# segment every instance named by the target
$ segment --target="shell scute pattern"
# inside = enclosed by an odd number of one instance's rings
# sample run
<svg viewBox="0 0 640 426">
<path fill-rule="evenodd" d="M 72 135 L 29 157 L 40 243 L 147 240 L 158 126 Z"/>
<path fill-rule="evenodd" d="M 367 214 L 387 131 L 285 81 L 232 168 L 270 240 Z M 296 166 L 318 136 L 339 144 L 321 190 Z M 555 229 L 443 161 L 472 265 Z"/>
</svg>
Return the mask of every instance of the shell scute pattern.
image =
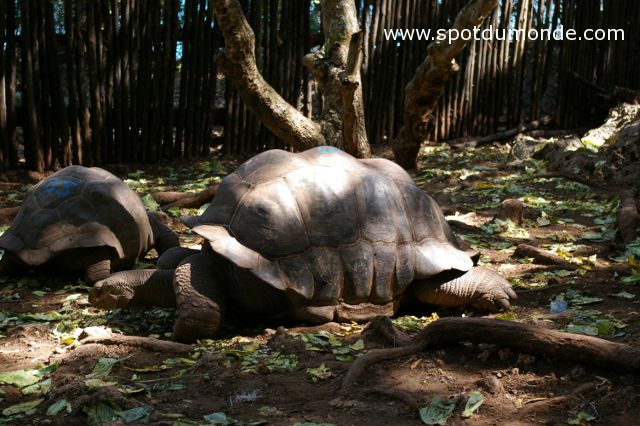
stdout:
<svg viewBox="0 0 640 426">
<path fill-rule="evenodd" d="M 206 225 L 194 230 L 206 237 L 215 235 L 212 247 L 229 260 L 253 258 L 269 266 L 269 271 L 281 271 L 277 274 L 270 273 L 267 282 L 277 288 L 288 289 L 317 306 L 330 305 L 343 301 L 350 304 L 368 302 L 383 304 L 398 298 L 413 280 L 427 278 L 448 269 L 468 270 L 474 265 L 469 256 L 458 248 L 457 243 L 440 209 L 432 199 L 415 185 L 409 175 L 396 165 L 386 160 L 358 160 L 333 147 L 320 147 L 297 154 L 276 150 L 268 151 L 253 158 L 239 167 L 237 171 L 225 178 L 213 203 L 201 217 L 189 220 L 189 226 Z M 219 239 L 234 239 L 234 245 L 220 243 Z M 229 232 L 200 231 L 222 227 Z"/>
</svg>

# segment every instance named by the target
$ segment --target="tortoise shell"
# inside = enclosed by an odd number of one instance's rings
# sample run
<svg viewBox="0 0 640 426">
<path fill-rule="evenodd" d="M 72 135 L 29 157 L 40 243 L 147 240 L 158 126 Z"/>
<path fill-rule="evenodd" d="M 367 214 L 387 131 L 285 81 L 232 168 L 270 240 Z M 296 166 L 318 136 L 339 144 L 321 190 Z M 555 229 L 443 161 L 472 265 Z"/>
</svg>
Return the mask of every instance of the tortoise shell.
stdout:
<svg viewBox="0 0 640 426">
<path fill-rule="evenodd" d="M 452 269 L 467 272 L 474 264 L 468 253 L 460 249 L 437 203 L 420 189 L 403 169 L 391 161 L 383 159 L 358 160 L 334 147 L 318 147 L 296 154 L 280 150 L 267 151 L 252 158 L 223 180 L 213 202 L 201 216 L 182 219 L 197 233 L 208 239 L 214 251 L 226 258 L 238 267 L 249 271 L 266 283 L 317 306 L 332 304 L 339 300 L 351 304 L 366 302 L 381 304 L 397 299 L 412 281 L 427 278 Z"/>
<path fill-rule="evenodd" d="M 133 265 L 138 257 L 152 248 L 153 238 L 148 218 L 140 198 L 121 180 L 103 169 L 78 166 L 69 166 L 52 175 L 30 188 L 25 197 L 17 215 L 10 227 L 0 238 L 0 247 L 15 254 L 29 266 L 43 265 L 64 250 L 107 246 L 113 248 L 112 267 L 121 268 Z"/>
</svg>

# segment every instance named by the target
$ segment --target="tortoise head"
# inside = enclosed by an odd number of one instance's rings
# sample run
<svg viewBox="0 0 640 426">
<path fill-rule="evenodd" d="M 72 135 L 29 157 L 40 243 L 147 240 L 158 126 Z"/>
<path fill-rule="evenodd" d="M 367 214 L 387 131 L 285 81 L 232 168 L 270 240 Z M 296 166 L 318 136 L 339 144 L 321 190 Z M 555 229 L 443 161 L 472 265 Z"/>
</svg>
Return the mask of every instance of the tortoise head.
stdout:
<svg viewBox="0 0 640 426">
<path fill-rule="evenodd" d="M 128 271 L 113 274 L 107 278 L 95 283 L 89 294 L 89 302 L 93 305 L 99 308 L 105 309 L 126 308 L 135 295 L 134 288 L 129 283 Z"/>
</svg>

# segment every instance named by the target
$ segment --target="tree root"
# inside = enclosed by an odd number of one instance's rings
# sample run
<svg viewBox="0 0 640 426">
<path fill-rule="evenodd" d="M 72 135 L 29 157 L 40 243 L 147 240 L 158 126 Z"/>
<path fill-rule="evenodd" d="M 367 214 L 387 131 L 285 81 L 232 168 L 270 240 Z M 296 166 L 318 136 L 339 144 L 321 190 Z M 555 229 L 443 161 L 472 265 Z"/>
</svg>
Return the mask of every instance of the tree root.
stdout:
<svg viewBox="0 0 640 426">
<path fill-rule="evenodd" d="M 411 337 L 394 326 L 388 317 L 380 316 L 370 321 L 369 325 L 365 328 L 364 332 L 375 331 L 384 337 L 387 341 L 395 346 L 405 346 L 411 343 Z"/>
<path fill-rule="evenodd" d="M 519 244 L 515 250 L 514 255 L 524 257 L 531 257 L 538 263 L 548 265 L 552 265 L 572 270 L 577 269 L 578 265 L 569 262 L 552 252 L 533 246 L 526 244 Z"/>
<path fill-rule="evenodd" d="M 403 347 L 374 350 L 361 356 L 353 363 L 342 381 L 340 391 L 345 394 L 367 367 L 379 362 L 417 353 L 429 349 L 439 348 L 463 341 L 475 343 L 486 343 L 502 345 L 528 354 L 541 355 L 583 363 L 609 369 L 632 373 L 640 372 L 640 349 L 627 345 L 589 336 L 561 332 L 509 321 L 481 318 L 443 318 L 428 325 L 419 333 L 412 338 L 410 343 Z"/>
<path fill-rule="evenodd" d="M 125 345 L 142 348 L 153 352 L 174 353 L 186 353 L 194 351 L 194 347 L 190 345 L 169 341 L 165 341 L 150 337 L 118 335 L 119 334 L 112 334 L 107 337 L 89 337 L 80 341 L 81 344 L 121 345 Z"/>
<path fill-rule="evenodd" d="M 426 349 L 430 344 L 426 341 L 417 341 L 417 342 L 403 347 L 380 349 L 372 351 L 362 355 L 356 359 L 347 372 L 342 382 L 340 392 L 345 393 L 349 390 L 357 379 L 361 376 L 365 369 L 372 365 L 383 361 L 395 359 L 404 356 L 419 353 Z"/>
<path fill-rule="evenodd" d="M 200 192 L 196 193 L 166 192 L 156 192 L 151 195 L 157 203 L 161 205 L 161 209 L 166 210 L 173 207 L 186 208 L 197 208 L 212 200 L 216 193 L 219 186 L 218 184 L 214 184 Z"/>
</svg>

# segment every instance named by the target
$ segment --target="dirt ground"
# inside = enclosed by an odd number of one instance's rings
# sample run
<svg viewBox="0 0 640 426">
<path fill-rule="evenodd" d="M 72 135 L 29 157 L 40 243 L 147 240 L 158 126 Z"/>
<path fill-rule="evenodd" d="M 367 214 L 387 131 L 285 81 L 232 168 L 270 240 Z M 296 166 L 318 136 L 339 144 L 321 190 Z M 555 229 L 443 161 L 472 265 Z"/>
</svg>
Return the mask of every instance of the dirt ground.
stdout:
<svg viewBox="0 0 640 426">
<path fill-rule="evenodd" d="M 520 353 L 505 347 L 464 343 L 444 349 L 381 362 L 370 367 L 347 395 L 338 395 L 339 386 L 352 361 L 365 352 L 390 345 L 377 332 L 366 329 L 366 324 L 329 324 L 310 328 L 300 324 L 237 324 L 226 327 L 220 339 L 200 342 L 191 353 L 163 353 L 116 342 L 109 344 L 81 343 L 87 327 L 109 328 L 118 334 L 168 339 L 172 325 L 172 310 L 160 309 L 138 312 L 97 310 L 87 303 L 87 286 L 75 280 L 32 275 L 0 279 L 0 384 L 0 424 L 156 424 L 281 425 L 308 424 L 363 425 L 418 425 L 438 401 L 453 409 L 447 425 L 470 424 L 476 425 L 583 424 L 632 425 L 640 415 L 638 400 L 640 384 L 632 372 L 612 372 L 606 365 L 594 366 Z M 426 149 L 415 181 L 438 200 L 461 240 L 482 252 L 481 262 L 508 277 L 520 295 L 512 310 L 494 316 L 537 326 L 594 335 L 637 346 L 640 339 L 637 300 L 639 279 L 640 240 L 623 248 L 614 238 L 617 188 L 596 189 L 561 178 L 546 177 L 543 162 L 510 163 L 506 147 L 488 147 L 458 151 L 442 147 Z M 224 159 L 203 162 L 183 168 L 179 165 L 123 170 L 129 184 L 143 195 L 156 190 L 197 190 L 234 168 L 234 163 Z M 476 316 L 472 311 L 420 308 L 406 312 L 393 323 L 412 334 L 437 316 Z M 523 242 L 551 250 L 576 266 L 564 269 L 513 256 L 515 247 Z M 520 227 L 492 221 L 501 200 L 518 197 L 526 204 L 525 220 Z M 27 185 L 13 176 L 2 183 L 2 206 L 17 205 Z M 179 222 L 178 215 L 195 211 L 170 211 L 184 245 L 199 243 Z M 462 414 L 470 396 L 483 400 L 467 419 Z"/>
</svg>

